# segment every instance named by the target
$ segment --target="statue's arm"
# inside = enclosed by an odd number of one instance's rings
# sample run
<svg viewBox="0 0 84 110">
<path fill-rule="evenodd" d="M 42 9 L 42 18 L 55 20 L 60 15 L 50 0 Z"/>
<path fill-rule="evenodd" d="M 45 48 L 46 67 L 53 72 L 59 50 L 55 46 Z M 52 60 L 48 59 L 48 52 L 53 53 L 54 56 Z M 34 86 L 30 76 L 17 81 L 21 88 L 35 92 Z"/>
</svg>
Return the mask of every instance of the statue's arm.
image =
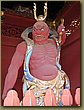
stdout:
<svg viewBox="0 0 84 110">
<path fill-rule="evenodd" d="M 24 57 L 26 50 L 26 44 L 27 43 L 23 42 L 19 44 L 18 44 L 15 52 L 12 58 L 10 65 L 8 69 L 8 72 L 6 76 L 5 81 L 3 93 L 2 98 L 3 100 L 6 96 L 8 91 L 13 88 L 18 76 L 18 71 L 22 64 L 24 59 Z"/>
</svg>

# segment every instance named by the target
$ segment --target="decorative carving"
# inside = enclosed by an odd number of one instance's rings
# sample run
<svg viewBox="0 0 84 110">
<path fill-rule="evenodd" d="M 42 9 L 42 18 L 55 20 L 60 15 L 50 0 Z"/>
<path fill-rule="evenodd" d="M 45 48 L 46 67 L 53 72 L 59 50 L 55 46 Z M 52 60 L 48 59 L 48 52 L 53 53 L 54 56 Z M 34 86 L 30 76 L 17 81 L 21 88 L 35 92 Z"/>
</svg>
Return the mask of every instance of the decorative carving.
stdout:
<svg viewBox="0 0 84 110">
<path fill-rule="evenodd" d="M 5 21 L 6 15 L 10 15 L 13 16 L 11 15 L 15 16 L 19 16 L 23 17 L 24 20 L 24 17 L 27 17 L 32 19 L 33 18 L 33 14 L 32 10 L 28 9 L 30 8 L 23 7 L 19 5 L 20 6 L 18 6 L 13 9 L 3 8 L 2 6 L 2 9 L 4 13 L 4 15 L 2 19 L 1 35 L 3 36 L 7 36 L 12 37 L 21 38 L 21 34 L 25 28 L 25 26 L 21 26 L 16 24 L 11 24 L 11 21 L 9 22 L 8 23 L 6 19 Z"/>
<path fill-rule="evenodd" d="M 5 8 L 2 7 L 2 11 L 3 9 L 5 13 L 10 14 L 12 14 L 15 15 L 13 14 L 26 17 L 30 18 L 28 17 L 33 18 L 33 14 L 32 10 L 28 9 L 30 8 L 23 7 L 19 5 L 18 7 L 15 7 L 15 9 L 11 9 Z"/>
<path fill-rule="evenodd" d="M 66 31 L 66 35 L 68 36 L 72 34 L 74 32 L 79 28 L 80 28 L 80 18 L 74 18 L 71 22 L 68 29 Z"/>
<path fill-rule="evenodd" d="M 4 36 L 2 35 L 12 37 L 21 38 L 21 33 L 23 32 L 24 28 L 19 26 L 18 26 L 7 24 L 3 25 L 2 24 L 2 28 L 1 35 Z"/>
</svg>

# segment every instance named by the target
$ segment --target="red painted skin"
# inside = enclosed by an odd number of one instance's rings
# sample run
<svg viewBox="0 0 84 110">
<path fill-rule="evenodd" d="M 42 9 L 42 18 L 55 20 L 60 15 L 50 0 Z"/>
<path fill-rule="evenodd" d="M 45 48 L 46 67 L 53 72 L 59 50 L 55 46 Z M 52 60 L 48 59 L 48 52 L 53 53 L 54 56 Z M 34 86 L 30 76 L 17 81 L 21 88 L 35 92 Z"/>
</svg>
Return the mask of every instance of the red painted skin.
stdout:
<svg viewBox="0 0 84 110">
<path fill-rule="evenodd" d="M 48 38 L 49 34 L 49 29 L 46 23 L 44 22 L 36 22 L 33 27 L 33 31 L 32 33 L 35 44 L 33 50 L 33 52 L 31 56 L 30 63 L 30 71 L 33 76 L 39 79 L 47 81 L 54 79 L 57 76 L 58 72 L 56 66 L 56 57 L 57 53 L 56 46 L 55 42 L 53 40 L 49 40 Z"/>
<path fill-rule="evenodd" d="M 58 74 L 58 71 L 56 67 L 56 57 L 57 55 L 56 44 L 54 40 L 50 40 L 48 39 L 49 33 L 49 29 L 46 23 L 42 22 L 36 22 L 33 27 L 33 31 L 32 33 L 33 39 L 35 44 L 34 45 L 32 54 L 30 60 L 30 73 L 35 77 L 39 79 L 47 81 L 50 80 L 54 79 Z M 18 71 L 22 64 L 24 60 L 26 51 L 26 46 L 27 46 L 25 42 L 23 42 L 19 44 L 18 45 L 16 49 L 15 53 L 12 59 L 11 63 L 9 67 L 7 76 L 6 76 L 4 88 L 3 94 L 2 98 L 4 99 L 5 98 L 8 91 L 8 90 L 12 89 L 15 83 L 18 76 Z"/>
<path fill-rule="evenodd" d="M 56 66 L 56 56 L 57 54 L 56 45 L 52 44 L 51 40 L 49 43 L 48 41 L 44 44 L 40 44 L 42 45 L 36 44 L 35 45 L 33 49 L 33 52 L 31 56 L 30 63 L 30 71 L 33 76 L 39 79 L 47 81 L 50 80 L 54 79 L 57 75 L 58 73 Z"/>
</svg>

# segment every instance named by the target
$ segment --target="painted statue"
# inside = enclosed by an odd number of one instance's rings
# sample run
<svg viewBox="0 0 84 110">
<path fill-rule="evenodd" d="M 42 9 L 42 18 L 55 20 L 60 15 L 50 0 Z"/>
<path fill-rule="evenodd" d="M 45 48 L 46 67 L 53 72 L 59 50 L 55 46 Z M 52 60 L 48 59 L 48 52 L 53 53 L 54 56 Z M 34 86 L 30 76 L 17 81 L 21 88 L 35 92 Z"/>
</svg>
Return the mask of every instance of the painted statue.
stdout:
<svg viewBox="0 0 84 110">
<path fill-rule="evenodd" d="M 33 28 L 28 28 L 23 32 L 21 36 L 25 41 L 24 41 L 19 44 L 18 45 L 14 54 L 12 60 L 8 69 L 8 73 L 6 77 L 5 82 L 2 99 L 7 99 L 4 101 L 4 105 L 6 105 L 8 104 L 8 100 L 13 99 L 16 101 L 15 105 L 13 103 L 13 106 L 18 106 L 17 105 L 18 98 L 14 98 L 17 97 L 18 97 L 16 92 L 12 90 L 18 76 L 18 71 L 24 60 L 24 72 L 23 81 L 24 79 L 23 88 L 23 99 L 21 102 L 21 106 L 71 106 L 73 101 L 72 96 L 70 92 L 70 82 L 68 77 L 65 72 L 61 69 L 61 65 L 59 64 L 60 56 L 60 43 L 62 46 L 65 41 L 65 37 L 63 37 L 63 35 L 65 36 L 65 33 L 64 26 L 62 30 L 62 26 L 61 24 L 61 28 L 58 29 L 58 38 L 55 37 L 55 35 L 51 35 L 49 40 L 50 31 L 48 26 L 44 21 L 47 15 L 47 3 L 45 3 L 44 10 L 44 16 L 41 15 L 37 17 L 36 14 L 36 4 L 34 4 L 34 16 L 37 21 L 33 26 Z M 28 39 L 28 35 L 31 31 L 32 32 L 32 36 L 33 40 L 32 41 L 29 37 Z M 9 93 L 9 94 L 7 97 L 7 93 Z M 10 98 L 8 97 L 9 95 L 10 97 Z M 10 101 L 9 101 L 10 103 L 12 102 Z M 54 38 L 56 39 L 51 39 Z"/>
<path fill-rule="evenodd" d="M 59 35 L 57 36 L 59 36 L 58 41 L 59 39 L 60 46 L 63 45 L 66 39 L 66 35 L 65 31 L 64 20 L 65 19 L 61 18 L 60 22 L 60 26 L 59 24 L 57 31 Z"/>
</svg>

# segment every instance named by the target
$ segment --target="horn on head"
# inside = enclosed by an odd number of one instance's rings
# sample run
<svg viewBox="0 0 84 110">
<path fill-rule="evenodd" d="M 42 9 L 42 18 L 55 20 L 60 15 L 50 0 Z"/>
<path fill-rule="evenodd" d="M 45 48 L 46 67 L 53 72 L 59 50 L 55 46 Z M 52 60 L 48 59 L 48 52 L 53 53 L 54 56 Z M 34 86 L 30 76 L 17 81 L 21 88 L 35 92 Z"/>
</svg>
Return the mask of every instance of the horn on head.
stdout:
<svg viewBox="0 0 84 110">
<path fill-rule="evenodd" d="M 44 21 L 46 19 L 47 15 L 47 2 L 43 3 L 45 4 L 44 7 L 44 17 L 43 15 L 39 15 L 37 18 L 36 11 L 36 3 L 34 3 L 34 10 L 33 8 L 34 12 L 34 18 L 38 21 Z"/>
</svg>

